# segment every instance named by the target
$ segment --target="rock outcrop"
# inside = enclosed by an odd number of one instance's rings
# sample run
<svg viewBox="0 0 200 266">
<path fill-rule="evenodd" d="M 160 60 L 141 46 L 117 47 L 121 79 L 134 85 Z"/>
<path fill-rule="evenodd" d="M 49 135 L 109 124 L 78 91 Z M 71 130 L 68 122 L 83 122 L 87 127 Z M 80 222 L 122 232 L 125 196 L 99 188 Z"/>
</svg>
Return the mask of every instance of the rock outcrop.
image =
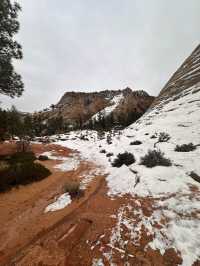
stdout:
<svg viewBox="0 0 200 266">
<path fill-rule="evenodd" d="M 147 110 L 154 100 L 154 96 L 149 96 L 146 92 L 141 90 L 137 91 L 133 91 L 129 88 L 122 90 L 103 90 L 105 91 L 87 93 L 83 92 L 67 92 L 63 95 L 58 104 L 51 106 L 51 109 L 47 109 L 40 113 L 43 121 L 48 121 L 50 119 L 62 116 L 64 122 L 69 125 L 73 126 L 82 125 L 89 121 L 91 117 L 108 107 L 114 105 L 113 98 L 120 95 L 122 96 L 120 102 L 115 107 L 113 111 L 113 117 L 126 117 L 130 113 L 136 113 L 141 115 Z"/>
<path fill-rule="evenodd" d="M 153 107 L 157 103 L 168 98 L 176 95 L 184 91 L 190 87 L 200 82 L 200 45 L 198 45 L 194 51 L 192 53 L 184 62 L 180 67 L 172 76 L 164 87 L 161 91 L 159 95 L 156 99 L 153 104 Z"/>
</svg>

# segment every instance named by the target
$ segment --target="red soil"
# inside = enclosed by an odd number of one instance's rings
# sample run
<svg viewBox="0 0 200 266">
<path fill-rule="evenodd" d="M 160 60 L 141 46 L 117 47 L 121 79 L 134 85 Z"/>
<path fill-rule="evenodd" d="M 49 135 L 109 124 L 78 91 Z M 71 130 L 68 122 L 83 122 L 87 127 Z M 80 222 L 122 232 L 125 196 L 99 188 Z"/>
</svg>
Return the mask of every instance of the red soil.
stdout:
<svg viewBox="0 0 200 266">
<path fill-rule="evenodd" d="M 62 172 L 52 167 L 59 162 L 52 160 L 44 161 L 44 165 L 52 171 L 52 175 L 42 181 L 25 186 L 10 191 L 6 193 L 0 194 L 0 261 L 0 265 L 36 266 L 91 266 L 93 258 L 102 258 L 102 253 L 109 250 L 109 241 L 113 228 L 118 220 L 112 215 L 116 215 L 120 207 L 129 204 L 136 208 L 136 199 L 132 198 L 128 196 L 124 197 L 112 199 L 107 196 L 107 188 L 105 180 L 105 176 L 98 176 L 93 179 L 86 190 L 83 197 L 75 200 L 65 208 L 59 211 L 54 212 L 44 213 L 45 207 L 52 202 L 56 195 L 60 195 L 63 191 L 63 186 L 67 180 L 81 180 L 81 175 L 88 172 L 95 167 L 92 163 L 82 161 L 76 171 Z M 162 257 L 159 252 L 148 248 L 145 252 L 144 247 L 150 240 L 145 231 L 143 231 L 139 246 L 134 246 L 124 232 L 123 240 L 128 240 L 127 250 L 124 254 L 119 250 L 113 248 L 113 262 L 118 266 L 125 265 L 125 262 L 129 261 L 130 265 L 139 266 L 145 265 L 164 266 L 173 266 L 181 264 L 181 260 L 173 249 L 169 249 Z M 68 156 L 74 151 L 55 145 L 39 145 L 33 145 L 33 150 L 39 154 L 45 151 L 50 151 L 54 150 L 56 155 Z M 147 216 L 151 214 L 153 199 L 144 199 L 136 198 L 140 201 L 142 210 Z M 107 260 L 103 258 L 104 266 L 109 265 Z"/>
</svg>

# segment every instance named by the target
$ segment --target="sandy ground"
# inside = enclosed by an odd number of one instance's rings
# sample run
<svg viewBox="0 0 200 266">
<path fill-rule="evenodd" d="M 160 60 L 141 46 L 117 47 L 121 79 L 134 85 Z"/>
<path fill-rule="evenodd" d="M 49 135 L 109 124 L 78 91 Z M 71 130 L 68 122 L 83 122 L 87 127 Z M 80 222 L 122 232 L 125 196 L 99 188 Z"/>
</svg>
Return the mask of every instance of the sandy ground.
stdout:
<svg viewBox="0 0 200 266">
<path fill-rule="evenodd" d="M 98 176 L 92 181 L 86 190 L 84 196 L 79 199 L 74 200 L 70 205 L 60 211 L 44 213 L 45 207 L 52 202 L 56 195 L 62 194 L 64 185 L 67 180 L 80 180 L 83 172 L 85 173 L 95 167 L 92 163 L 82 161 L 76 171 L 63 172 L 54 168 L 58 161 L 52 160 L 44 161 L 44 165 L 52 171 L 52 175 L 45 179 L 39 182 L 18 188 L 13 189 L 8 192 L 0 194 L 0 265 L 37 266 L 87 266 L 92 265 L 93 259 L 101 257 L 102 252 L 106 253 L 109 249 L 108 245 L 112 230 L 116 223 L 116 219 L 115 215 L 121 206 L 130 204 L 136 207 L 136 201 L 140 200 L 144 214 L 151 214 L 151 208 L 152 204 L 151 199 L 143 200 L 137 198 L 124 197 L 112 199 L 107 196 L 107 188 L 104 176 Z M 122 254 L 120 250 L 113 250 L 113 261 L 117 266 L 126 265 L 127 261 L 132 265 L 138 266 L 143 265 L 168 266 L 179 265 L 181 260 L 174 250 L 169 250 L 162 256 L 156 251 L 149 249 L 144 252 L 144 247 L 149 240 L 146 232 L 142 232 L 142 236 L 139 246 L 133 246 L 130 242 L 127 246 L 126 254 Z M 54 145 L 39 145 L 33 145 L 33 150 L 38 154 L 47 151 L 53 150 L 56 155 L 68 156 L 75 151 Z M 104 265 L 109 265 L 107 260 L 103 259 Z M 126 234 L 124 234 L 124 240 L 126 240 Z"/>
</svg>

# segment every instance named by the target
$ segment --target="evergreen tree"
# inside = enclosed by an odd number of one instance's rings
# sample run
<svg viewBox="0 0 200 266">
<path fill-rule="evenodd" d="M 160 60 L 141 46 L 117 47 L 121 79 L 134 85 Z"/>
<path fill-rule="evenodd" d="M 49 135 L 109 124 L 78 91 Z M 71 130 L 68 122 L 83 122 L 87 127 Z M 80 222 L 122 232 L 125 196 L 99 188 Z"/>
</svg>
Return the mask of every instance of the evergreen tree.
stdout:
<svg viewBox="0 0 200 266">
<path fill-rule="evenodd" d="M 33 131 L 34 135 L 39 136 L 41 136 L 42 130 L 44 129 L 44 125 L 42 123 L 42 119 L 40 115 L 38 114 L 34 114 L 33 117 L 32 121 L 33 125 Z"/>
<path fill-rule="evenodd" d="M 12 106 L 10 111 L 8 113 L 8 132 L 10 133 L 11 137 L 17 136 L 21 137 L 23 132 L 22 122 L 20 118 L 20 115 L 18 111 L 15 106 Z"/>
<path fill-rule="evenodd" d="M 8 116 L 6 111 L 1 109 L 0 107 L 0 140 L 4 140 L 8 129 L 7 126 L 8 128 L 8 123 L 7 118 Z"/>
<path fill-rule="evenodd" d="M 19 31 L 18 13 L 21 9 L 18 3 L 13 3 L 9 0 L 1 0 L 0 3 L 0 93 L 13 97 L 17 96 L 18 98 L 22 94 L 24 86 L 20 75 L 15 72 L 13 65 L 13 59 L 22 59 L 22 50 L 21 46 L 18 42 L 14 40 L 14 35 Z"/>
<path fill-rule="evenodd" d="M 26 115 L 23 122 L 23 127 L 24 135 L 26 135 L 32 137 L 33 137 L 34 133 L 33 135 L 33 126 L 32 117 L 30 115 Z"/>
</svg>

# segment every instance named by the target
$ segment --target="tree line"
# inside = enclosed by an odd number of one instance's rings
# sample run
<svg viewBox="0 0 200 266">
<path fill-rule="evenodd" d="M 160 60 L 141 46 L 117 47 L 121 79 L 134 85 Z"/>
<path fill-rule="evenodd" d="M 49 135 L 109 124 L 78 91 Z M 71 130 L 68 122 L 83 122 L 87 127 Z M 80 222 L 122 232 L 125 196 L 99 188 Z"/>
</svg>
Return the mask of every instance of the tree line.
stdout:
<svg viewBox="0 0 200 266">
<path fill-rule="evenodd" d="M 68 124 L 64 123 L 63 117 L 61 116 L 53 118 L 51 118 L 46 121 L 45 122 L 41 116 L 41 115 L 28 114 L 24 114 L 18 111 L 14 105 L 10 108 L 12 109 L 4 110 L 0 108 L 0 140 L 4 140 L 16 137 L 23 138 L 28 137 L 33 138 L 37 136 L 38 137 L 44 135 L 51 135 L 65 132 L 69 129 Z"/>
<path fill-rule="evenodd" d="M 111 111 L 111 113 L 106 115 L 104 111 L 100 111 L 96 117 L 95 118 L 91 118 L 87 124 L 85 124 L 85 128 L 89 129 L 98 130 L 103 130 L 108 131 L 114 127 L 117 127 L 124 128 L 135 122 L 136 120 L 140 118 L 142 114 L 138 112 L 134 111 L 130 111 L 125 114 L 126 113 L 119 113 L 114 115 Z"/>
</svg>

